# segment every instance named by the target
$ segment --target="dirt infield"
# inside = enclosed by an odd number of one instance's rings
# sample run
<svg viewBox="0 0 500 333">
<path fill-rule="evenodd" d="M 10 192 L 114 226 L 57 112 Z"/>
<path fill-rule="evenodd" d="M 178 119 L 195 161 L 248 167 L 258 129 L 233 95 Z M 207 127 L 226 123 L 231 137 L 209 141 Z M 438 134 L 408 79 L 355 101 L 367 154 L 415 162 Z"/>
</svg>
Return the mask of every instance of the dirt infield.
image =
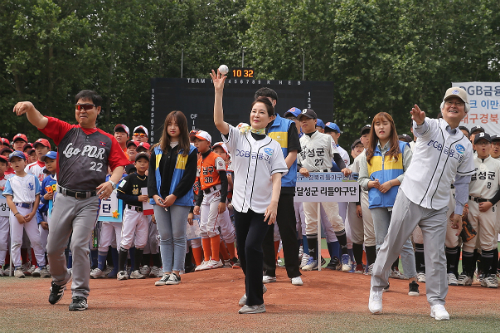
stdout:
<svg viewBox="0 0 500 333">
<path fill-rule="evenodd" d="M 89 298 L 89 310 L 77 313 L 68 311 L 71 295 L 69 290 L 59 304 L 53 306 L 48 303 L 50 280 L 29 277 L 22 279 L 7 277 L 0 278 L 0 317 L 2 324 L 0 331 L 43 331 L 58 332 L 98 330 L 102 332 L 155 332 L 171 330 L 184 332 L 199 331 L 253 332 L 257 331 L 276 332 L 361 331 L 365 332 L 392 331 L 497 331 L 497 322 L 500 318 L 500 290 L 482 288 L 477 285 L 470 287 L 450 287 L 447 299 L 447 308 L 453 318 L 448 322 L 437 322 L 429 317 L 429 308 L 425 295 L 425 284 L 420 285 L 421 297 L 407 297 L 408 281 L 391 279 L 391 290 L 384 294 L 384 314 L 375 316 L 370 314 L 367 308 L 369 289 L 369 277 L 357 274 L 328 271 L 314 272 L 303 272 L 304 287 L 292 286 L 283 268 L 277 270 L 278 282 L 269 284 L 265 299 L 267 313 L 258 315 L 238 315 L 238 301 L 244 292 L 243 275 L 241 270 L 220 269 L 183 275 L 181 285 L 154 287 L 154 279 L 119 281 L 107 279 L 91 280 L 91 294 Z"/>
</svg>

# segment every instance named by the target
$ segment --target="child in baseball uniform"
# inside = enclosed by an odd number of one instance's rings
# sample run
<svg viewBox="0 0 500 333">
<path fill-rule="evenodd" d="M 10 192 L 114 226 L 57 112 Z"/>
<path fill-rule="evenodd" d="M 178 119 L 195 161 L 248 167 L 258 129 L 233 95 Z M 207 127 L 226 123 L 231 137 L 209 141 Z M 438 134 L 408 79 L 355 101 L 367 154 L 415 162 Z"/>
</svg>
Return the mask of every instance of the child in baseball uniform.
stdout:
<svg viewBox="0 0 500 333">
<path fill-rule="evenodd" d="M 416 104 L 411 112 L 414 123 L 414 134 L 418 137 L 411 163 L 400 187 L 394 204 L 388 233 L 378 253 L 372 275 L 369 302 L 369 310 L 375 314 L 382 312 L 382 301 L 383 289 L 387 286 L 392 264 L 399 254 L 403 246 L 418 224 L 422 231 L 425 246 L 426 280 L 426 295 L 431 308 L 430 316 L 438 320 L 449 320 L 449 315 L 444 306 L 448 288 L 444 245 L 448 219 L 446 218 L 450 193 L 451 183 L 455 178 L 456 200 L 455 212 L 449 217 L 456 229 L 461 228 L 463 207 L 467 203 L 468 189 L 470 177 L 474 172 L 472 145 L 458 128 L 459 124 L 469 110 L 467 93 L 462 88 L 452 87 L 446 91 L 441 107 L 443 119 L 428 119 Z"/>
<path fill-rule="evenodd" d="M 334 161 L 341 170 L 346 176 L 350 174 L 352 170 L 347 169 L 344 162 L 333 144 L 333 140 L 331 136 L 317 131 L 316 127 L 317 115 L 312 109 L 304 109 L 298 117 L 304 134 L 300 139 L 301 151 L 298 156 L 298 170 L 304 176 L 309 177 L 309 172 L 330 172 Z M 306 229 L 310 258 L 307 264 L 301 268 L 305 271 L 318 269 L 320 254 L 320 249 L 317 249 L 317 227 L 319 222 L 320 216 L 317 203 L 311 202 L 304 202 L 303 207 L 305 215 Z M 335 202 L 323 202 L 321 204 L 325 210 L 332 225 L 342 250 L 342 264 L 347 266 L 350 271 L 346 232 L 343 221 L 339 214 L 338 204 Z"/>
<path fill-rule="evenodd" d="M 119 271 L 117 277 L 118 280 L 126 280 L 128 276 L 125 266 L 129 250 L 135 243 L 135 251 L 134 266 L 130 275 L 130 279 L 142 279 L 146 277 L 140 273 L 139 268 L 143 258 L 143 250 L 146 244 L 149 233 L 149 219 L 143 213 L 143 203 L 149 200 L 147 194 L 142 194 L 142 190 L 147 188 L 147 177 L 145 174 L 149 166 L 149 155 L 145 153 L 138 153 L 135 157 L 135 161 L 136 173 L 129 175 L 122 180 L 117 190 L 117 198 L 123 200 L 125 205 L 121 238 L 118 263 Z"/>
<path fill-rule="evenodd" d="M 476 134 L 474 140 L 474 147 L 477 154 L 474 158 L 475 173 L 472 176 L 469 187 L 468 218 L 471 225 L 477 232 L 476 236 L 463 244 L 462 261 L 463 272 L 459 277 L 458 281 L 459 285 L 468 286 L 472 285 L 472 279 L 475 269 L 474 251 L 477 243 L 481 251 L 480 263 L 481 265 L 480 269 L 484 275 L 481 281 L 481 286 L 489 288 L 498 288 L 498 281 L 496 275 L 496 267 L 493 268 L 493 259 L 497 245 L 498 230 L 496 226 L 497 220 L 497 203 L 500 198 L 500 162 L 490 156 L 491 140 L 489 134 L 483 132 Z"/>
<path fill-rule="evenodd" d="M 194 134 L 194 143 L 201 155 L 197 163 L 197 173 L 200 183 L 200 189 L 194 211 L 194 215 L 200 215 L 200 226 L 204 255 L 204 263 L 196 268 L 196 270 L 202 270 L 219 268 L 223 266 L 220 260 L 219 252 L 221 240 L 218 228 L 220 225 L 225 211 L 228 214 L 226 207 L 227 191 L 228 184 L 227 182 L 225 161 L 217 154 L 211 150 L 211 136 L 206 132 L 200 130 Z"/>
<path fill-rule="evenodd" d="M 3 268 L 5 261 L 8 249 L 9 237 L 9 232 L 10 228 L 9 223 L 9 216 L 0 216 L 0 276 L 8 275 L 7 271 L 4 272 Z M 8 178 L 13 176 L 6 175 L 5 173 L 9 167 L 8 158 L 0 154 L 0 195 L 2 195 L 6 183 Z"/>
<path fill-rule="evenodd" d="M 7 200 L 8 205 L 11 211 L 10 214 L 11 239 L 12 245 L 11 249 L 13 265 L 15 269 L 14 276 L 20 278 L 24 278 L 25 276 L 21 269 L 21 265 L 20 248 L 22 243 L 23 231 L 25 229 L 34 251 L 40 269 L 46 272 L 46 267 L 45 254 L 43 250 L 36 220 L 36 213 L 40 199 L 40 184 L 37 178 L 31 174 L 27 174 L 24 170 L 26 166 L 26 159 L 25 154 L 19 151 L 15 151 L 9 155 L 9 161 L 17 174 L 7 180 L 3 193 Z"/>
<path fill-rule="evenodd" d="M 28 164 L 25 170 L 28 173 L 34 174 L 38 179 L 40 183 L 43 181 L 47 174 L 44 173 L 45 168 L 45 164 L 42 159 L 51 149 L 51 146 L 48 140 L 43 138 L 39 138 L 41 139 L 36 140 L 33 146 L 36 152 L 37 161 L 32 163 Z"/>
</svg>

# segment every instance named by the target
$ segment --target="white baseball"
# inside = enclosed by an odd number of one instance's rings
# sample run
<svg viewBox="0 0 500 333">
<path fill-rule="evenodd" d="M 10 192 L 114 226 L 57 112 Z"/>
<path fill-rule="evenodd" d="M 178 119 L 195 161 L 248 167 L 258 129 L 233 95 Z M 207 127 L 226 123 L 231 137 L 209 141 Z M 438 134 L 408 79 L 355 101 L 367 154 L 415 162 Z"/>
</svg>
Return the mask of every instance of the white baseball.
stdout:
<svg viewBox="0 0 500 333">
<path fill-rule="evenodd" d="M 220 65 L 220 67 L 218 69 L 220 73 L 224 75 L 228 73 L 229 69 L 228 70 L 228 66 L 224 65 Z"/>
</svg>

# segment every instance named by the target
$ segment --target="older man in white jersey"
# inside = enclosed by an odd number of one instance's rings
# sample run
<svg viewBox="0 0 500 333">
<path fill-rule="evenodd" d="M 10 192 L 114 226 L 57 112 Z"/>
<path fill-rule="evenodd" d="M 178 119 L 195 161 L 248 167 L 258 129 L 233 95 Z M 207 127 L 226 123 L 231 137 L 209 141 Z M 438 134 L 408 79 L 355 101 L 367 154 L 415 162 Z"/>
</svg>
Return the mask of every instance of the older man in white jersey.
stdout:
<svg viewBox="0 0 500 333">
<path fill-rule="evenodd" d="M 462 225 L 461 216 L 464 206 L 468 200 L 468 188 L 470 181 L 470 175 L 474 173 L 473 152 L 471 143 L 458 128 L 460 122 L 465 116 L 469 109 L 467 94 L 462 88 L 452 87 L 446 91 L 441 107 L 443 119 L 430 119 L 425 117 L 425 113 L 416 105 L 412 110 L 413 127 L 417 140 L 413 159 L 397 195 L 388 232 L 379 252 L 373 269 L 369 302 L 369 310 L 374 314 L 382 312 L 382 291 L 388 284 L 388 278 L 391 271 L 391 265 L 399 254 L 405 241 L 418 224 L 421 228 L 425 246 L 426 278 L 426 295 L 431 308 L 430 316 L 438 320 L 449 320 L 449 315 L 444 306 L 448 288 L 445 253 L 444 246 L 448 220 L 446 216 L 450 194 L 449 190 L 453 179 L 456 192 L 456 208 L 450 219 L 459 233 Z"/>
</svg>

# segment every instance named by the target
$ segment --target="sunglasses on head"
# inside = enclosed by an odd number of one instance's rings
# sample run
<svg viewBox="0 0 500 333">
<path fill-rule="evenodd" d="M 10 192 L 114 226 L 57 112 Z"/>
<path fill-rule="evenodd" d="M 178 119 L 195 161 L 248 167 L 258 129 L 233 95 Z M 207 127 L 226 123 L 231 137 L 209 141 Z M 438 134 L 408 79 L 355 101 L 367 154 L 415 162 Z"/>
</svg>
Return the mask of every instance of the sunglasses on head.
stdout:
<svg viewBox="0 0 500 333">
<path fill-rule="evenodd" d="M 135 133 L 132 135 L 142 137 L 146 137 L 146 134 L 144 133 Z"/>
<path fill-rule="evenodd" d="M 78 111 L 81 111 L 79 110 L 84 109 L 86 111 L 90 110 L 96 106 L 93 104 L 76 104 L 75 106 Z"/>
</svg>

